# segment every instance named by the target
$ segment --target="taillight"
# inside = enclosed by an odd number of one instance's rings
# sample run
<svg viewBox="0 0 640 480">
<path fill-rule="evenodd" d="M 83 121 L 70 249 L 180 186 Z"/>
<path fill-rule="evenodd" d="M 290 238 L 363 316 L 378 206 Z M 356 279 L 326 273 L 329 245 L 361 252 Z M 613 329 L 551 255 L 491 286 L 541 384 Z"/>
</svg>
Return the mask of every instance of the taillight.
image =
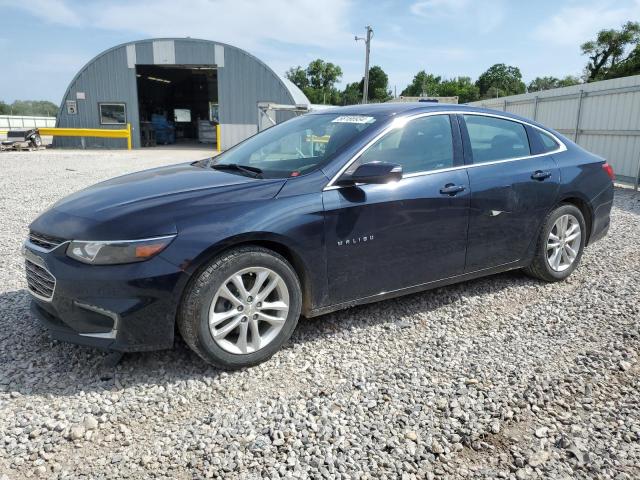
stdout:
<svg viewBox="0 0 640 480">
<path fill-rule="evenodd" d="M 615 181 L 615 174 L 611 165 L 605 162 L 602 166 L 603 170 L 605 171 L 612 181 Z"/>
</svg>

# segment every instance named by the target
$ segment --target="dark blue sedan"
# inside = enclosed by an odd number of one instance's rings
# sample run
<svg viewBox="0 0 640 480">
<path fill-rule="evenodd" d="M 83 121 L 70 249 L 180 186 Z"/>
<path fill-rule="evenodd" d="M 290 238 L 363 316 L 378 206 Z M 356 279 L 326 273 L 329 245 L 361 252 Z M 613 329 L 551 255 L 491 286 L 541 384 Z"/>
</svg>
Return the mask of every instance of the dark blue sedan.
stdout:
<svg viewBox="0 0 640 480">
<path fill-rule="evenodd" d="M 604 161 L 551 130 L 533 122 L 505 113 L 454 105 L 388 104 L 339 108 L 304 115 L 263 131 L 215 158 L 140 172 L 106 181 L 62 199 L 33 222 L 24 249 L 27 279 L 34 311 L 56 338 L 118 351 L 152 350 L 172 347 L 176 323 L 185 342 L 206 361 L 223 368 L 236 368 L 257 364 L 273 355 L 291 335 L 301 315 L 312 316 L 517 268 L 548 283 L 566 279 L 579 264 L 584 247 L 607 234 L 613 197 L 613 169 Z"/>
</svg>

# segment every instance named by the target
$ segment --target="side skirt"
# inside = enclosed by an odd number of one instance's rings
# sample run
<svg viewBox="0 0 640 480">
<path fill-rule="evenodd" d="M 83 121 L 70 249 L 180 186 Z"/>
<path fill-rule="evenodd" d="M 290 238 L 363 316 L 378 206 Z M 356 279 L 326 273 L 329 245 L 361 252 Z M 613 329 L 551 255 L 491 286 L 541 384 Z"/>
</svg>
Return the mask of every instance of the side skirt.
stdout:
<svg viewBox="0 0 640 480">
<path fill-rule="evenodd" d="M 321 307 L 305 312 L 305 317 L 310 318 L 361 305 L 378 302 L 410 294 L 433 289 L 474 279 L 525 267 L 528 261 L 519 260 L 514 262 L 509 263 L 498 266 L 458 275 L 435 281 L 425 283 L 388 292 L 382 292 L 378 294 L 337 304 Z"/>
</svg>

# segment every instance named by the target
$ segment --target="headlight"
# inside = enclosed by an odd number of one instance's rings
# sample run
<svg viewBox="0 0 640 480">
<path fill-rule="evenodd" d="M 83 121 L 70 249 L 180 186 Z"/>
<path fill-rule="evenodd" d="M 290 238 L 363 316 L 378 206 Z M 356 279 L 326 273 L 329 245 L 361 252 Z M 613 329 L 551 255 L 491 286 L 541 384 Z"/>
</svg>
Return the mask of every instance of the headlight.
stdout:
<svg viewBox="0 0 640 480">
<path fill-rule="evenodd" d="M 136 240 L 100 241 L 72 241 L 67 248 L 66 252 L 67 256 L 87 264 L 107 265 L 131 263 L 144 261 L 151 258 L 159 253 L 167 247 L 175 237 L 175 235 Z"/>
</svg>

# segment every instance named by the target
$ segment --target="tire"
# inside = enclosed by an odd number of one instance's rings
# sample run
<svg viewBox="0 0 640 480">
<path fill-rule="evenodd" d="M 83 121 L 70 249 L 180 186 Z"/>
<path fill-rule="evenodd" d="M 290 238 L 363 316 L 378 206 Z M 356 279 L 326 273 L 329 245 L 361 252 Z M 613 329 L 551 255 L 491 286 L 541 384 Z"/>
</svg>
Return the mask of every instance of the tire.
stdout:
<svg viewBox="0 0 640 480">
<path fill-rule="evenodd" d="M 37 134 L 31 137 L 31 144 L 33 148 L 37 149 L 41 147 L 42 143 L 42 142 L 41 138 L 39 134 Z"/>
<path fill-rule="evenodd" d="M 299 279 L 290 264 L 280 255 L 268 249 L 256 246 L 247 246 L 231 250 L 220 255 L 199 271 L 188 286 L 179 309 L 177 323 L 182 337 L 192 350 L 207 362 L 219 368 L 232 370 L 252 366 L 265 361 L 275 354 L 290 337 L 296 326 L 301 312 L 302 294 Z M 239 290 L 237 280 L 239 275 L 244 293 Z M 288 305 L 288 310 L 284 311 L 284 305 Z M 270 286 L 270 293 L 265 294 Z"/>
<path fill-rule="evenodd" d="M 562 204 L 551 212 L 545 219 L 538 238 L 535 250 L 535 255 L 530 266 L 524 269 L 525 273 L 535 278 L 548 282 L 555 282 L 564 280 L 572 274 L 579 264 L 583 253 L 587 231 L 583 214 L 577 207 L 571 204 Z M 568 226 L 562 235 L 562 223 L 564 218 L 568 219 Z M 576 223 L 579 228 L 578 237 L 574 236 L 576 232 L 574 227 Z M 556 242 L 551 235 L 560 234 L 555 236 L 560 241 Z M 569 252 L 576 252 L 574 256 Z M 569 246 L 568 250 L 564 245 Z M 555 244 L 560 246 L 555 248 Z M 554 255 L 558 252 L 558 257 Z"/>
</svg>

